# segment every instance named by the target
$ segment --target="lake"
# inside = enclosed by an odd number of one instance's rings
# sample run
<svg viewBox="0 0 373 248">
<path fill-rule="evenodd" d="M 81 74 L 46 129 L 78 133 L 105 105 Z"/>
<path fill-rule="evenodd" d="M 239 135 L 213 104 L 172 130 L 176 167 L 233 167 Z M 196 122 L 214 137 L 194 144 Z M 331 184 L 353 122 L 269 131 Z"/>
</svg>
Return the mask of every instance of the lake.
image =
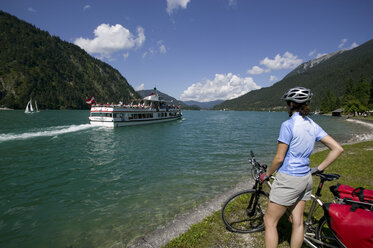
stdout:
<svg viewBox="0 0 373 248">
<path fill-rule="evenodd" d="M 281 123 L 289 117 L 285 112 L 207 111 L 183 111 L 183 120 L 164 123 L 118 128 L 114 129 L 97 127 L 91 127 L 88 120 L 89 111 L 68 110 L 60 111 L 46 110 L 36 114 L 25 114 L 21 111 L 15 111 L 0 111 L 0 247 L 110 247 L 118 243 L 126 244 L 170 222 L 178 215 L 189 211 L 234 187 L 239 182 L 249 177 L 248 157 L 250 149 L 254 151 L 259 162 L 270 164 L 276 149 L 276 142 Z M 372 127 L 345 121 L 343 118 L 315 115 L 313 119 L 340 143 L 359 141 L 372 138 Z"/>
</svg>

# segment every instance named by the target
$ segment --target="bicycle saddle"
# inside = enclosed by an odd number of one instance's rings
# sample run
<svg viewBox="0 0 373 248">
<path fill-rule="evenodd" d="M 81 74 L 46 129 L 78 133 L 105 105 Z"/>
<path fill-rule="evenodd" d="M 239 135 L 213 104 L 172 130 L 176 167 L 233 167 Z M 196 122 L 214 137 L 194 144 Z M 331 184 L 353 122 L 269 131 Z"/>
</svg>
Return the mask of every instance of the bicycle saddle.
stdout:
<svg viewBox="0 0 373 248">
<path fill-rule="evenodd" d="M 334 180 L 339 178 L 341 176 L 338 174 L 333 174 L 319 173 L 321 174 L 316 174 L 316 175 L 325 180 L 330 181 Z"/>
</svg>

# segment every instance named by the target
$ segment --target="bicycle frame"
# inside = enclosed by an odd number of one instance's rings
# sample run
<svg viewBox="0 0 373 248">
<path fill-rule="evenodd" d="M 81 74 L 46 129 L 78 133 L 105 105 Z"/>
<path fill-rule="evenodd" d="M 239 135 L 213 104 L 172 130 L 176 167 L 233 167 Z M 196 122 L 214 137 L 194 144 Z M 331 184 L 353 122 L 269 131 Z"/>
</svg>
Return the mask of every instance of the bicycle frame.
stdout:
<svg viewBox="0 0 373 248">
<path fill-rule="evenodd" d="M 329 236 L 324 236 L 323 230 L 327 230 L 325 225 L 324 218 L 314 221 L 313 217 L 317 207 L 320 206 L 322 207 L 324 204 L 320 198 L 322 189 L 325 181 L 331 181 L 339 178 L 339 175 L 335 174 L 327 174 L 321 173 L 316 175 L 320 177 L 320 181 L 316 193 L 311 195 L 312 202 L 307 218 L 304 223 L 304 242 L 313 248 L 317 248 L 321 245 L 324 247 L 339 248 L 326 242 L 330 240 Z M 260 195 L 265 193 L 268 198 L 268 193 L 263 192 L 263 185 L 259 179 L 260 174 L 265 172 L 267 169 L 267 165 L 258 163 L 255 158 L 254 153 L 250 150 L 251 157 L 249 160 L 251 167 L 252 172 L 251 174 L 255 182 L 252 188 L 255 192 L 251 196 L 249 203 L 246 209 L 246 214 L 250 217 L 255 216 L 259 202 Z M 271 190 L 274 177 L 275 176 L 271 176 L 269 180 L 265 182 Z M 291 214 L 289 210 L 287 210 L 287 214 L 290 216 Z M 227 225 L 225 221 L 223 216 L 223 222 Z M 233 199 L 232 197 L 226 204 Z M 226 205 L 224 205 L 223 210 L 224 210 Z"/>
<path fill-rule="evenodd" d="M 317 204 L 322 207 L 323 203 L 320 199 L 321 195 L 321 191 L 323 187 L 325 181 L 330 181 L 339 178 L 339 175 L 333 175 L 335 176 L 329 178 L 320 176 L 320 180 L 317 191 L 316 191 L 315 195 L 311 194 L 312 202 L 308 215 L 308 216 L 304 224 L 304 239 L 305 243 L 306 243 L 313 248 L 319 248 L 315 244 L 323 245 L 324 247 L 339 248 L 337 247 L 329 244 L 321 241 L 322 240 L 316 239 L 316 231 L 313 226 L 314 222 L 313 224 L 312 218 L 314 214 Z"/>
<path fill-rule="evenodd" d="M 305 230 L 304 235 L 304 241 L 310 246 L 314 248 L 318 248 L 319 247 L 314 244 L 315 243 L 329 247 L 335 247 L 321 241 L 315 238 L 315 232 L 312 219 L 317 204 L 322 207 L 323 203 L 319 198 L 319 196 L 311 194 L 312 203 L 309 212 L 308 216 L 304 224 L 305 228 L 303 229 Z M 311 231 L 311 233 L 308 232 Z"/>
</svg>

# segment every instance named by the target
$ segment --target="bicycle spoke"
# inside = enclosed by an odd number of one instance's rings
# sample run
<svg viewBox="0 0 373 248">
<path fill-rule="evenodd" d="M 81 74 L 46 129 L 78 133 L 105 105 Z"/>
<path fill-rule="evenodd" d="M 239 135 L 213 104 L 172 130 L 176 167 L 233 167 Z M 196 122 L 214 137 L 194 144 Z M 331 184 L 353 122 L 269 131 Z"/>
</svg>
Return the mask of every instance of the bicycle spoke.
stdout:
<svg viewBox="0 0 373 248">
<path fill-rule="evenodd" d="M 251 197 L 255 197 L 255 190 L 248 191 L 242 192 L 234 196 L 227 201 L 223 208 L 222 213 L 223 220 L 229 230 L 239 232 L 253 232 L 263 230 L 263 218 L 267 205 L 267 198 L 265 194 L 261 193 L 259 199 L 257 203 L 254 201 L 250 209 L 248 209 Z M 253 208 L 256 203 L 255 210 Z"/>
</svg>

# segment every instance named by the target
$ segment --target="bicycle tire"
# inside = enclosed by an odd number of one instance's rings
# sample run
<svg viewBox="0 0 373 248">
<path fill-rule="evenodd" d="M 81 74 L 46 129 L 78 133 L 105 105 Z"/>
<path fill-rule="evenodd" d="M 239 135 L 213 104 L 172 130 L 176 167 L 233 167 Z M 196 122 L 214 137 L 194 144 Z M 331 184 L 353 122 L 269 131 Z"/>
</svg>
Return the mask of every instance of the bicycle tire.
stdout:
<svg viewBox="0 0 373 248">
<path fill-rule="evenodd" d="M 324 245 L 320 244 L 319 247 L 324 248 L 328 248 L 332 247 L 337 248 L 341 247 L 338 243 L 338 242 L 332 231 L 329 227 L 326 219 L 324 215 L 319 221 L 316 230 L 316 239 L 317 239 L 325 244 Z"/>
<path fill-rule="evenodd" d="M 226 227 L 229 231 L 243 233 L 250 233 L 264 230 L 264 224 L 263 217 L 268 205 L 268 193 L 261 191 L 259 192 L 254 189 L 242 191 L 230 197 L 223 205 L 221 213 L 222 219 Z M 255 199 L 254 198 L 257 192 L 259 195 L 258 204 L 253 212 L 253 203 L 249 210 L 249 204 L 251 199 Z M 251 212 L 251 214 L 247 213 Z"/>
</svg>

